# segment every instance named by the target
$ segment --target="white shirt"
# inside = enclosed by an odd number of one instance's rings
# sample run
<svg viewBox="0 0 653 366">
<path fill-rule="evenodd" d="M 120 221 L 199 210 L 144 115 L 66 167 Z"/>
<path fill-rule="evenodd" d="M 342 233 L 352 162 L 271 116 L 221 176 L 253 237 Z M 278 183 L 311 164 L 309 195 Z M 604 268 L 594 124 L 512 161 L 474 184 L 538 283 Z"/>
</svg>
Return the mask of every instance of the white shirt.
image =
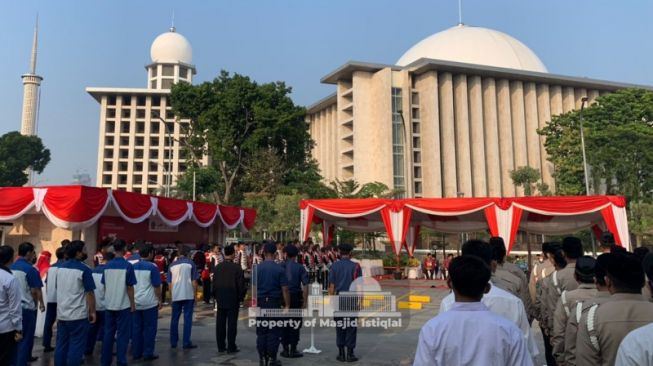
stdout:
<svg viewBox="0 0 653 366">
<path fill-rule="evenodd" d="M 134 265 L 134 269 L 137 282 L 134 288 L 134 295 L 136 307 L 137 310 L 147 310 L 158 306 L 159 302 L 158 298 L 156 295 L 154 288 L 160 286 L 160 276 L 158 268 L 155 264 L 145 260 L 138 260 Z"/>
<path fill-rule="evenodd" d="M 68 260 L 61 264 L 57 271 L 56 282 L 56 289 L 58 302 L 57 305 L 57 319 L 63 321 L 72 321 L 84 319 L 88 318 L 88 308 L 86 300 L 86 293 L 92 292 L 95 288 L 91 269 L 78 260 Z"/>
<path fill-rule="evenodd" d="M 22 296 L 19 282 L 12 273 L 10 273 L 3 269 L 0 269 L 0 309 L 3 309 L 0 312 L 0 333 L 7 333 L 16 330 L 22 330 L 22 309 L 21 302 Z"/>
<path fill-rule="evenodd" d="M 415 358 L 413 366 L 467 365 L 502 366 L 531 366 L 533 363 L 527 348 L 527 343 L 520 329 L 510 321 L 492 312 L 481 302 L 473 303 L 453 303 L 448 311 L 441 313 L 427 322 L 422 328 L 419 337 Z"/>
<path fill-rule="evenodd" d="M 539 352 L 533 336 L 523 302 L 517 297 L 504 290 L 497 287 L 490 282 L 491 288 L 489 292 L 483 295 L 481 302 L 489 308 L 489 310 L 511 321 L 522 331 L 523 335 L 526 340 L 528 349 L 532 357 L 538 356 Z M 454 304 L 454 294 L 450 293 L 441 301 L 439 313 L 441 314 L 451 309 Z"/>
<path fill-rule="evenodd" d="M 133 266 L 122 257 L 117 257 L 105 264 L 102 281 L 105 289 L 105 304 L 106 310 L 113 311 L 118 311 L 128 309 L 131 307 L 127 291 L 127 287 L 136 285 L 136 279 Z"/>
<path fill-rule="evenodd" d="M 625 336 L 619 347 L 615 363 L 615 366 L 653 366 L 653 323 L 633 330 Z"/>
<path fill-rule="evenodd" d="M 58 266 L 62 263 L 61 262 L 57 262 L 48 269 L 46 278 L 45 282 L 46 284 L 45 289 L 46 287 L 46 295 L 45 302 L 50 303 L 57 303 L 56 290 L 56 282 Z"/>
<path fill-rule="evenodd" d="M 102 280 L 103 272 L 94 270 L 92 274 L 96 289 L 94 291 L 96 303 L 96 311 L 106 311 L 105 302 L 105 291 L 103 283 L 102 285 Z M 97 269 L 99 267 L 99 266 L 95 268 Z"/>
<path fill-rule="evenodd" d="M 193 285 L 193 281 L 197 280 L 198 276 L 194 262 L 185 257 L 179 257 L 169 268 L 168 279 L 172 288 L 172 302 L 188 300 L 194 300 L 195 297 Z"/>
</svg>

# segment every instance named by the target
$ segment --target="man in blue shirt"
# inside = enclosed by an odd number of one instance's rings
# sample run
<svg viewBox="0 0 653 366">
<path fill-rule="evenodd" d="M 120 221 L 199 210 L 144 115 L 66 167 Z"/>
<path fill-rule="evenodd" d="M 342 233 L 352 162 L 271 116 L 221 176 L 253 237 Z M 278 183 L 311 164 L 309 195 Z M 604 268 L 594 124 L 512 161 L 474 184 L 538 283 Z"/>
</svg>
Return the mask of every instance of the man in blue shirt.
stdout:
<svg viewBox="0 0 653 366">
<path fill-rule="evenodd" d="M 329 275 L 329 296 L 337 295 L 341 292 L 345 292 L 350 291 L 351 283 L 357 278 L 363 276 L 360 265 L 351 261 L 350 256 L 353 247 L 348 244 L 342 244 L 338 247 L 340 254 L 340 259 L 332 265 Z M 351 324 L 357 319 L 349 317 L 349 318 L 335 317 L 336 322 L 342 322 L 343 326 L 337 326 L 336 331 L 337 338 L 336 341 L 339 352 L 337 360 L 341 362 L 354 362 L 359 359 L 354 355 L 354 350 L 356 343 L 357 328 Z M 356 311 L 355 307 L 348 309 L 339 309 L 343 311 Z M 341 306 L 345 303 L 351 303 L 346 299 L 342 299 Z"/>
<path fill-rule="evenodd" d="M 159 356 L 154 354 L 155 343 L 157 330 L 158 316 L 158 312 L 161 307 L 161 281 L 158 268 L 155 264 L 151 262 L 154 256 L 154 251 L 152 245 L 142 245 L 139 249 L 139 259 L 133 264 L 137 282 L 135 289 L 135 293 L 136 311 L 133 316 L 134 320 L 132 338 L 132 355 L 134 360 L 144 359 L 146 361 L 157 360 Z"/>
<path fill-rule="evenodd" d="M 275 262 L 275 254 L 277 249 L 274 243 L 268 242 L 264 247 L 264 252 L 265 260 L 256 267 L 256 272 L 257 304 L 260 309 L 281 309 L 282 299 L 283 298 L 284 309 L 288 309 L 290 304 L 290 298 L 288 288 L 288 281 L 283 267 Z M 281 328 L 272 324 L 268 326 L 261 324 L 257 324 L 256 335 L 257 333 L 257 349 L 259 353 L 259 365 L 274 366 L 280 366 L 281 362 L 277 358 L 277 354 L 280 341 L 281 332 Z M 268 321 L 273 323 L 277 320 L 273 317 L 259 317 L 256 322 Z"/>
<path fill-rule="evenodd" d="M 184 315 L 183 344 L 183 349 L 195 349 L 197 346 L 191 343 L 192 318 L 193 314 L 195 294 L 197 289 L 197 284 L 198 274 L 196 268 L 195 263 L 187 257 L 190 251 L 188 247 L 182 246 L 179 250 L 179 255 L 175 261 L 169 266 L 168 274 L 168 278 L 172 300 L 172 308 L 170 336 L 171 347 L 176 349 L 179 337 L 178 331 L 179 321 L 182 311 Z"/>
<path fill-rule="evenodd" d="M 37 304 L 41 312 L 45 311 L 41 289 L 43 285 L 39 274 L 35 267 L 33 267 L 32 262 L 35 257 L 34 245 L 28 242 L 25 242 L 19 245 L 18 252 L 18 258 L 11 267 L 12 272 L 19 282 L 22 296 L 22 314 L 23 340 L 19 343 L 16 358 L 16 366 L 26 366 L 28 362 L 34 362 L 39 358 L 31 356 L 34 341 L 37 313 Z"/>
<path fill-rule="evenodd" d="M 95 347 L 97 341 L 102 341 L 104 336 L 105 310 L 106 312 L 105 301 L 105 291 L 102 279 L 107 261 L 112 260 L 115 256 L 113 252 L 108 252 L 108 245 L 102 245 L 95 259 L 97 264 L 92 273 L 95 286 L 94 295 L 95 293 L 96 309 L 96 319 L 95 323 L 91 324 L 88 333 L 85 351 L 85 355 L 89 356 L 93 354 Z"/>
<path fill-rule="evenodd" d="M 55 365 L 80 365 L 85 347 L 89 323 L 92 325 L 96 321 L 95 310 L 94 282 L 91 269 L 82 262 L 85 257 L 85 245 L 83 241 L 73 240 L 65 249 L 68 260 L 60 264 L 56 275 L 57 311 L 57 337 L 55 355 Z"/>
<path fill-rule="evenodd" d="M 13 363 L 16 355 L 17 343 L 22 340 L 22 314 L 20 284 L 8 266 L 12 263 L 14 255 L 14 249 L 10 246 L 0 246 L 0 310 L 0 345 L 0 365 L 9 365 Z"/>
<path fill-rule="evenodd" d="M 295 261 L 299 252 L 296 246 L 291 242 L 285 247 L 286 259 L 284 263 L 286 276 L 288 281 L 288 287 L 290 298 L 290 309 L 302 309 L 307 305 L 308 291 L 308 275 L 304 267 Z M 287 326 L 282 330 L 282 342 L 283 350 L 280 356 L 288 358 L 296 358 L 303 357 L 302 353 L 297 351 L 297 347 L 300 337 L 300 330 L 302 318 L 292 319 L 298 321 L 299 327 L 296 328 Z"/>
<path fill-rule="evenodd" d="M 48 270 L 45 282 L 46 282 L 46 295 L 47 303 L 43 334 L 43 342 L 44 352 L 52 352 L 54 349 L 51 344 L 53 332 L 53 326 L 56 320 L 57 308 L 56 285 L 56 281 L 58 268 L 64 261 L 64 247 L 58 247 L 55 253 L 57 260 Z"/>
<path fill-rule="evenodd" d="M 103 272 L 102 283 L 105 287 L 105 323 L 101 362 L 102 366 L 110 366 L 112 362 L 114 340 L 116 344 L 116 353 L 118 366 L 128 365 L 126 357 L 132 325 L 132 314 L 135 310 L 134 287 L 137 283 L 133 266 L 123 258 L 126 244 L 123 240 L 117 239 L 112 244 L 115 258 L 108 262 Z"/>
</svg>

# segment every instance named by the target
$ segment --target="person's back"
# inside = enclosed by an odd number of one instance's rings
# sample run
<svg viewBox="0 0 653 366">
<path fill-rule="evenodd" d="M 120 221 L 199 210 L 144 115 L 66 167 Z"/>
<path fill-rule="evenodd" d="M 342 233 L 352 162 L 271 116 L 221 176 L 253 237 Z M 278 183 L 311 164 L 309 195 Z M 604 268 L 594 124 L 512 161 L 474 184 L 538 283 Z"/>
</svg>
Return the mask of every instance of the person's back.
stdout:
<svg viewBox="0 0 653 366">
<path fill-rule="evenodd" d="M 197 279 L 197 270 L 194 262 L 184 256 L 179 256 L 169 267 L 169 273 L 168 280 L 171 287 L 172 297 L 173 302 L 177 301 L 190 300 L 194 300 L 194 294 L 193 281 Z"/>
<path fill-rule="evenodd" d="M 230 261 L 224 261 L 215 266 L 213 279 L 213 289 L 216 299 L 218 309 L 225 308 L 237 308 L 244 297 L 245 293 L 244 282 L 244 275 L 239 265 Z"/>
</svg>

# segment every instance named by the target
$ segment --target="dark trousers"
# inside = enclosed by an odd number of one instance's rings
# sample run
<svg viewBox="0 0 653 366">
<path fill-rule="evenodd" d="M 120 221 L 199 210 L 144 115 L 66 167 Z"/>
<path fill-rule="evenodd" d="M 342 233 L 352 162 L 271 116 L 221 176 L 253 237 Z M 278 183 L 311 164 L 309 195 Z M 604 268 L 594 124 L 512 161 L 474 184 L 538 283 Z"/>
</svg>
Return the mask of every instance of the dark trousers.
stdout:
<svg viewBox="0 0 653 366">
<path fill-rule="evenodd" d="M 292 327 L 284 327 L 282 331 L 282 335 L 281 342 L 284 348 L 291 346 L 296 346 L 300 340 L 301 318 L 292 318 L 292 320 L 299 321 L 299 327 L 296 329 Z M 290 293 L 290 309 L 301 309 L 303 306 L 303 294 L 299 292 L 294 293 Z"/>
<path fill-rule="evenodd" d="M 204 279 L 202 280 L 203 288 L 203 299 L 206 304 L 210 303 L 212 292 L 211 280 L 209 279 Z"/>
<path fill-rule="evenodd" d="M 53 326 L 56 320 L 57 310 L 57 303 L 47 303 L 46 315 L 44 323 L 43 336 L 43 344 L 42 342 L 44 348 L 51 348 L 52 346 Z"/>
<path fill-rule="evenodd" d="M 31 355 L 34 342 L 34 338 L 36 325 L 37 311 L 35 310 L 22 309 L 22 315 L 23 339 L 18 344 L 16 356 L 16 366 L 26 366 Z"/>
<path fill-rule="evenodd" d="M 183 311 L 184 318 L 183 339 L 183 348 L 191 345 L 192 318 L 194 306 L 194 300 L 183 300 L 181 301 L 176 301 L 172 302 L 172 309 L 170 333 L 170 341 L 173 348 L 177 346 L 179 337 L 178 330 L 180 317 Z"/>
<path fill-rule="evenodd" d="M 237 333 L 237 324 L 239 309 L 238 307 L 234 308 L 218 308 L 216 316 L 216 337 L 218 350 L 222 351 L 225 350 L 236 350 L 236 345 L 235 341 Z"/>
<path fill-rule="evenodd" d="M 357 318 L 351 317 L 346 318 L 340 317 L 335 317 L 334 319 L 336 322 L 336 339 L 337 347 L 340 348 L 346 347 L 347 348 L 354 349 L 356 345 L 357 327 L 350 325 L 357 320 Z"/>
<path fill-rule="evenodd" d="M 79 320 L 69 321 L 65 321 L 59 320 L 57 324 L 57 334 L 55 356 L 55 365 L 64 365 L 71 366 L 80 365 L 82 361 L 83 353 L 87 339 L 88 325 L 88 320 L 84 318 Z"/>
<path fill-rule="evenodd" d="M 154 355 L 156 337 L 158 320 L 158 305 L 152 308 L 144 310 L 137 310 L 133 315 L 132 349 L 131 350 L 133 358 L 149 357 Z"/>
<path fill-rule="evenodd" d="M 89 324 L 89 328 L 85 348 L 85 354 L 89 355 L 93 354 L 96 342 L 103 339 L 104 335 L 105 311 L 96 311 L 96 322 L 92 324 Z"/>
<path fill-rule="evenodd" d="M 271 326 L 265 327 L 261 326 L 257 326 L 256 331 L 257 338 L 256 343 L 259 354 L 265 354 L 276 358 L 280 341 L 281 332 L 282 328 L 275 326 Z M 281 305 L 281 300 L 276 298 L 260 298 L 258 302 L 259 308 L 264 309 L 280 309 Z M 256 321 L 276 321 L 278 318 L 270 317 L 259 317 Z"/>
<path fill-rule="evenodd" d="M 17 348 L 17 344 L 15 341 L 15 331 L 4 333 L 0 333 L 0 365 L 10 365 L 14 362 L 16 355 Z"/>
<path fill-rule="evenodd" d="M 162 282 L 161 289 L 161 299 L 162 303 L 165 303 L 166 301 L 166 296 L 168 289 L 168 283 L 166 282 Z"/>
<path fill-rule="evenodd" d="M 544 330 L 541 326 L 541 329 L 543 337 L 545 352 L 545 356 L 546 362 L 548 366 L 556 366 L 556 363 L 555 358 L 552 353 L 552 347 L 549 336 L 545 334 Z"/>
<path fill-rule="evenodd" d="M 126 355 L 131 334 L 132 320 L 132 314 L 130 308 L 117 311 L 105 310 L 105 321 L 103 342 L 102 347 L 101 366 L 110 366 L 112 362 L 114 340 L 116 343 L 116 351 L 117 365 L 127 365 L 127 360 Z"/>
</svg>

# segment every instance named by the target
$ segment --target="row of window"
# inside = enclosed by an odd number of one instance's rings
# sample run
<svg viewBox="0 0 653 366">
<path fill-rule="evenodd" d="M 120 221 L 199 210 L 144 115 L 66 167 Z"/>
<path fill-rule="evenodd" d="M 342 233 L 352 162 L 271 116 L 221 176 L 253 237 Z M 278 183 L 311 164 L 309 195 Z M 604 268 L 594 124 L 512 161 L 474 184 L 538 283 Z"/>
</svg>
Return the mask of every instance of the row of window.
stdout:
<svg viewBox="0 0 653 366">
<path fill-rule="evenodd" d="M 117 121 L 106 121 L 105 126 L 105 133 L 112 134 L 116 132 Z M 131 126 L 131 122 L 124 120 L 120 122 L 120 133 L 126 134 L 130 133 Z M 145 133 L 145 122 L 136 121 L 135 124 L 135 134 L 141 134 Z M 150 124 L 150 134 L 158 134 L 160 131 L 160 122 L 152 121 Z M 166 122 L 164 126 L 166 134 L 174 134 L 175 122 Z M 188 128 L 189 122 L 178 122 L 183 130 Z"/>
<path fill-rule="evenodd" d="M 106 119 L 113 119 L 117 117 L 117 113 L 115 108 L 106 108 Z M 124 108 L 120 110 L 120 117 L 126 119 L 131 118 L 132 110 L 129 108 Z M 136 109 L 136 119 L 142 119 L 146 118 L 146 109 Z M 165 112 L 165 119 L 174 120 L 175 116 L 173 112 L 168 108 Z M 161 114 L 157 108 L 153 108 L 151 114 L 153 119 L 157 119 Z"/>
<path fill-rule="evenodd" d="M 137 185 L 144 184 L 151 185 L 158 184 L 158 174 L 150 174 L 146 175 L 138 174 L 132 174 L 132 185 Z M 128 180 L 128 174 L 117 174 L 117 179 L 116 184 L 121 185 L 127 184 Z M 114 175 L 108 174 L 103 174 L 102 184 L 108 185 L 113 184 Z M 181 165 L 179 167 L 179 172 L 182 173 L 186 171 L 186 167 Z M 147 178 L 147 183 L 144 182 L 144 178 Z M 165 180 L 165 173 L 164 171 L 164 182 Z"/>
<path fill-rule="evenodd" d="M 169 146 L 174 146 L 175 142 L 175 138 L 169 138 L 166 136 L 161 139 L 158 137 L 149 137 L 149 145 L 153 147 L 159 146 L 159 145 L 162 140 L 164 148 L 169 148 Z M 123 136 L 118 139 L 119 146 L 128 147 L 133 146 L 130 142 L 130 138 L 127 136 Z M 145 143 L 145 137 L 136 136 L 134 139 L 134 147 L 144 147 Z M 112 147 L 116 143 L 116 139 L 112 136 L 105 136 L 105 147 Z M 186 146 L 186 139 L 182 137 L 179 141 L 179 145 Z"/>
<path fill-rule="evenodd" d="M 174 65 L 162 65 L 161 70 L 161 76 L 168 76 L 170 77 L 174 76 Z M 190 79 L 192 70 L 183 66 L 179 66 L 179 78 L 185 78 Z M 152 77 L 158 77 L 158 69 L 156 66 L 151 68 L 152 73 Z"/>
<path fill-rule="evenodd" d="M 131 105 L 133 99 L 137 100 L 136 101 L 136 106 L 140 106 L 142 107 L 146 106 L 147 96 L 145 95 L 138 95 L 134 96 L 128 95 L 108 95 L 107 100 L 107 106 L 116 106 L 119 97 L 123 106 L 127 106 Z M 151 105 L 158 106 L 165 102 L 166 100 L 165 96 L 157 95 L 150 96 L 151 100 Z"/>
<path fill-rule="evenodd" d="M 174 155 L 174 146 L 171 150 L 169 147 L 165 146 L 162 150 L 162 156 L 164 160 L 171 159 Z M 119 149 L 118 155 L 118 159 L 129 159 L 129 149 Z M 104 151 L 104 159 L 114 159 L 114 150 L 111 148 L 106 148 Z M 155 160 L 159 158 L 159 149 L 153 149 L 149 151 L 148 159 Z M 145 154 L 143 149 L 135 149 L 133 158 L 136 159 L 143 159 Z M 188 159 L 188 152 L 185 150 L 180 150 L 179 152 L 180 156 L 179 159 L 184 160 Z"/>
</svg>

